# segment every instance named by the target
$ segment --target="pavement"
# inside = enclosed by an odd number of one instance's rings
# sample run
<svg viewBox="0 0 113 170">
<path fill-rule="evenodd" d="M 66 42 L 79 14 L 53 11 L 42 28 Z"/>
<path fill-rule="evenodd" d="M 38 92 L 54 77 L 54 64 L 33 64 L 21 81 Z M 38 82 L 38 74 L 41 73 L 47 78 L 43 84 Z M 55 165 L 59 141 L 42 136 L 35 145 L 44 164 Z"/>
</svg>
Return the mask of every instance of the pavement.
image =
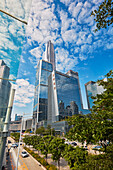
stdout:
<svg viewBox="0 0 113 170">
<path fill-rule="evenodd" d="M 20 146 L 20 152 L 18 164 L 18 170 L 45 170 L 45 168 L 29 154 L 29 156 L 25 158 L 24 159 L 21 155 L 21 152 L 24 150 L 22 146 Z M 9 152 L 9 154 L 7 154 L 7 162 L 6 160 L 7 164 L 6 170 L 14 170 L 16 169 L 17 159 L 18 147 L 16 148 L 12 148 L 11 146 L 13 142 L 14 143 L 16 142 L 11 138 L 9 136 L 8 141 L 9 139 L 12 143 L 10 144 L 8 144 L 8 148 L 11 148 Z"/>
</svg>

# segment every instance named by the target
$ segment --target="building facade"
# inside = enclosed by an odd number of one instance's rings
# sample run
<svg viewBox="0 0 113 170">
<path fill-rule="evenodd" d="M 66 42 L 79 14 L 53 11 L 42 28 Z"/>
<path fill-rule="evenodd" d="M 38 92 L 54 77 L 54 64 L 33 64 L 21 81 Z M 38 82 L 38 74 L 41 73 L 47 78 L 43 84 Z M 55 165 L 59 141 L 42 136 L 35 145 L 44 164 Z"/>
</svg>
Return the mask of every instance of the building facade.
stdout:
<svg viewBox="0 0 113 170">
<path fill-rule="evenodd" d="M 89 110 L 85 109 L 84 111 L 83 107 L 81 93 L 78 73 L 71 70 L 69 70 L 66 74 L 56 71 L 55 60 L 54 47 L 50 40 L 47 44 L 46 52 L 46 56 L 45 60 L 47 61 L 41 60 L 39 61 L 37 66 L 36 77 L 35 85 L 34 102 L 33 113 L 32 130 L 36 130 L 38 127 L 42 126 L 47 127 L 47 123 L 49 126 L 49 124 L 54 128 L 55 126 L 55 130 L 61 130 L 62 133 L 65 133 L 68 128 L 65 119 L 69 116 L 70 116 L 81 113 L 83 114 L 87 114 Z"/>
<path fill-rule="evenodd" d="M 55 57 L 54 46 L 51 42 L 50 40 L 49 40 L 46 47 L 45 58 L 45 60 L 51 63 L 52 63 L 53 67 L 53 70 L 57 69 L 56 68 L 55 61 Z"/>
<path fill-rule="evenodd" d="M 8 105 L 10 93 L 11 85 L 12 84 L 8 81 L 10 69 L 5 63 L 3 60 L 0 60 L 0 79 L 1 77 L 0 82 L 0 131 L 4 130 L 3 129 L 3 127 L 6 115 Z"/>
<path fill-rule="evenodd" d="M 33 129 L 36 129 L 36 126 L 38 122 L 38 126 L 42 121 L 43 123 L 43 125 L 47 123 L 47 118 L 48 102 L 48 78 L 51 73 L 52 73 L 53 69 L 52 64 L 46 61 L 42 60 L 40 60 L 37 66 L 36 78 L 35 85 L 34 101 L 33 114 L 33 121 L 32 123 Z"/>
<path fill-rule="evenodd" d="M 82 99 L 81 98 L 81 94 L 80 90 L 78 73 L 71 70 L 66 74 L 64 74 L 62 73 L 57 71 L 52 73 L 49 77 L 48 80 L 48 124 L 52 124 L 54 122 L 63 120 L 69 116 L 76 115 L 74 114 L 79 114 L 83 109 Z M 70 73 L 71 71 L 71 74 L 67 74 Z"/>
</svg>

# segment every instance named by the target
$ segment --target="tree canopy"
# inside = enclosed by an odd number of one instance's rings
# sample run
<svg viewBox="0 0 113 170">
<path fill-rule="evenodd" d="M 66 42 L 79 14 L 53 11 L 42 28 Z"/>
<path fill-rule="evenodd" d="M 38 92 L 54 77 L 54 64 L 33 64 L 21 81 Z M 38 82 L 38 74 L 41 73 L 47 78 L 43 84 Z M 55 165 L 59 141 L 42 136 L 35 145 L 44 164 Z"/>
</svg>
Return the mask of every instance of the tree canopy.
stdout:
<svg viewBox="0 0 113 170">
<path fill-rule="evenodd" d="M 112 24 L 113 24 L 113 4 L 112 0 L 104 0 L 99 7 L 98 10 L 96 10 L 92 11 L 91 15 L 92 15 L 96 18 L 94 19 L 96 22 L 96 27 L 98 27 L 94 30 L 95 32 L 101 29 L 102 28 L 108 28 L 106 27 Z"/>
</svg>

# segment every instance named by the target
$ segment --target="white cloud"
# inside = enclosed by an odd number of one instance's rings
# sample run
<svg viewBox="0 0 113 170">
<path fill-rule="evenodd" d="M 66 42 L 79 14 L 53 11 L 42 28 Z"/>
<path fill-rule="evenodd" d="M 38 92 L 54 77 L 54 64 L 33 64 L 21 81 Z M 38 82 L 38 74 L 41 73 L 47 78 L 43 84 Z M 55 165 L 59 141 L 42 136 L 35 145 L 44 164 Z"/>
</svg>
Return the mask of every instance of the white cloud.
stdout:
<svg viewBox="0 0 113 170">
<path fill-rule="evenodd" d="M 87 59 L 87 56 L 81 53 L 80 55 L 79 53 L 79 59 L 82 61 Z"/>
<path fill-rule="evenodd" d="M 70 4 L 69 9 L 68 9 L 70 13 L 71 13 L 74 18 L 76 18 L 81 10 L 81 9 L 83 5 L 83 3 L 82 2 L 78 2 L 76 6 L 76 2 L 74 2 Z"/>
<path fill-rule="evenodd" d="M 31 103 L 33 99 L 34 95 L 34 85 L 29 83 L 29 81 L 22 79 L 17 79 L 15 98 L 15 102 L 14 105 L 21 107 L 21 106 L 24 107 L 27 105 L 25 104 Z"/>
<path fill-rule="evenodd" d="M 107 49 L 113 49 L 113 43 L 108 43 L 106 46 Z"/>
</svg>

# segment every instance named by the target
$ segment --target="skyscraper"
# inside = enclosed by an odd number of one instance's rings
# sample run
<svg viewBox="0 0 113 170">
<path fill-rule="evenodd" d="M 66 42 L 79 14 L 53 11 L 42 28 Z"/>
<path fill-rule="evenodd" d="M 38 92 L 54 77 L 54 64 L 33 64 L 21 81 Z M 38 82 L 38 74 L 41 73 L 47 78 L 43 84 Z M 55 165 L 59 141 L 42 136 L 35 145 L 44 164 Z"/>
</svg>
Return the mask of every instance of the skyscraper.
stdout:
<svg viewBox="0 0 113 170">
<path fill-rule="evenodd" d="M 45 60 L 51 63 L 52 63 L 53 67 L 54 71 L 55 70 L 55 66 L 56 68 L 55 63 L 55 57 L 54 46 L 51 42 L 51 40 L 49 40 L 46 47 Z"/>
<path fill-rule="evenodd" d="M 36 76 L 35 86 L 34 99 L 33 116 L 33 129 L 36 129 L 37 124 L 39 125 L 40 123 L 43 127 L 44 123 L 45 125 L 47 121 L 47 117 L 48 101 L 48 78 L 51 73 L 53 70 L 52 64 L 46 61 L 42 60 L 41 59 L 38 63 L 37 67 Z"/>
<path fill-rule="evenodd" d="M 78 73 L 71 70 L 70 70 L 65 74 L 55 70 L 55 60 L 54 47 L 50 40 L 47 44 L 46 53 L 46 61 L 42 60 L 40 60 L 37 66 L 36 76 L 35 89 L 34 98 L 33 119 L 33 129 L 36 130 L 36 128 L 42 126 L 46 127 L 48 123 L 49 124 L 56 129 L 60 129 L 59 130 L 63 129 L 64 134 L 68 128 L 68 125 L 66 121 L 64 123 L 64 119 L 75 114 L 84 113 L 86 114 L 88 110 L 84 110 L 83 107 L 81 93 Z M 60 122 L 58 121 L 63 121 L 61 122 L 55 125 L 55 122 Z"/>
<path fill-rule="evenodd" d="M 3 128 L 3 124 L 5 120 L 7 110 L 9 99 L 10 91 L 11 87 L 11 83 L 7 80 L 9 77 L 9 73 L 10 69 L 5 63 L 3 60 L 0 60 L 0 79 L 1 77 L 0 82 L 0 130 L 1 132 Z"/>
<path fill-rule="evenodd" d="M 79 80 L 78 73 L 71 70 L 68 73 L 72 73 L 68 75 L 66 72 L 66 74 L 64 74 L 60 72 L 56 71 L 57 72 L 52 72 L 48 79 L 48 117 L 48 124 L 52 124 L 52 122 L 54 122 L 62 120 L 69 116 L 71 116 L 80 112 L 78 111 L 82 111 L 83 107 L 82 109 L 81 91 L 80 93 Z"/>
</svg>

